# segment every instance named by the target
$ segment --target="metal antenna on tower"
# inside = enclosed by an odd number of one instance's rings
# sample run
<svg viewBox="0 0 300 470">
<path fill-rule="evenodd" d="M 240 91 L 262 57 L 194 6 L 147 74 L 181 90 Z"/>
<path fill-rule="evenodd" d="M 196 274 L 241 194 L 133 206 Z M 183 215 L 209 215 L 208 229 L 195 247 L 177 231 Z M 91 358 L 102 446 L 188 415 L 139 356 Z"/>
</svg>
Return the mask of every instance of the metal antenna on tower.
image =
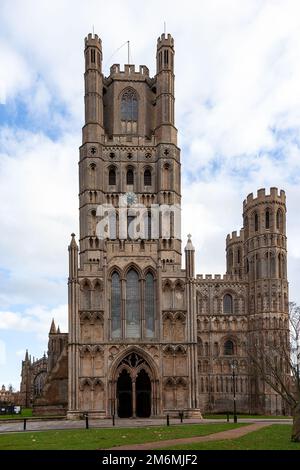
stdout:
<svg viewBox="0 0 300 470">
<path fill-rule="evenodd" d="M 164 20 L 164 33 L 166 36 L 166 23 Z"/>
<path fill-rule="evenodd" d="M 127 41 L 128 47 L 128 62 L 126 63 L 130 64 L 130 41 L 129 40 Z"/>
<path fill-rule="evenodd" d="M 94 25 L 92 25 L 93 37 L 94 35 Z"/>
</svg>

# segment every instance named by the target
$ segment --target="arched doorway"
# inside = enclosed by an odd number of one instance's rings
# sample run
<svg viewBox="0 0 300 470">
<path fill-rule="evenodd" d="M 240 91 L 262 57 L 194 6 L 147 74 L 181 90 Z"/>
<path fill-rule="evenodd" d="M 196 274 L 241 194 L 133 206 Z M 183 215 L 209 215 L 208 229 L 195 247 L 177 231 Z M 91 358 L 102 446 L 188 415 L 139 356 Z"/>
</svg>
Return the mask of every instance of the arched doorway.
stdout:
<svg viewBox="0 0 300 470">
<path fill-rule="evenodd" d="M 151 413 L 151 383 L 150 379 L 148 375 L 143 368 L 138 374 L 136 380 L 136 415 L 139 417 L 150 417 Z"/>
<path fill-rule="evenodd" d="M 156 379 L 156 374 L 150 357 L 149 362 L 138 352 L 133 350 L 119 360 L 112 372 L 113 383 L 111 400 L 112 406 L 112 413 L 116 413 L 118 417 L 123 418 L 134 417 L 148 417 L 158 414 L 158 382 Z"/>
<path fill-rule="evenodd" d="M 132 380 L 129 374 L 126 370 L 123 370 L 119 376 L 117 382 L 117 390 L 118 416 L 121 418 L 127 418 L 132 416 Z"/>
</svg>

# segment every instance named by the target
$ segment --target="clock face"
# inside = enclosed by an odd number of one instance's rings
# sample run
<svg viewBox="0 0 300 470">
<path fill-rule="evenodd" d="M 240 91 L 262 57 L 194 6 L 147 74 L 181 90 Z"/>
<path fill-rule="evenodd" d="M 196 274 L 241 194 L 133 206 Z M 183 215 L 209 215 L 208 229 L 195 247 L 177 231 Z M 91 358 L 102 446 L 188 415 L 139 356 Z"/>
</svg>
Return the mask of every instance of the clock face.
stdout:
<svg viewBox="0 0 300 470">
<path fill-rule="evenodd" d="M 129 192 L 124 195 L 124 204 L 125 202 L 127 206 L 132 206 L 132 205 L 137 203 L 137 198 L 136 194 L 132 192 Z"/>
</svg>

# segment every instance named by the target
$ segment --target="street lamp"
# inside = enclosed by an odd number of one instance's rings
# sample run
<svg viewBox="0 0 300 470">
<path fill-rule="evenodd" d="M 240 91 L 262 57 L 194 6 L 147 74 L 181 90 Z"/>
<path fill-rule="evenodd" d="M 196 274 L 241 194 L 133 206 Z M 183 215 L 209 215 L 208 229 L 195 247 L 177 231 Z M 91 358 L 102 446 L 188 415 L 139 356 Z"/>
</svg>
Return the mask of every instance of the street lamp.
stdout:
<svg viewBox="0 0 300 470">
<path fill-rule="evenodd" d="M 235 372 L 237 368 L 238 364 L 237 360 L 232 360 L 231 365 L 232 370 L 233 388 L 233 398 L 234 416 L 234 423 L 237 423 L 236 403 L 236 395 L 235 378 Z"/>
</svg>

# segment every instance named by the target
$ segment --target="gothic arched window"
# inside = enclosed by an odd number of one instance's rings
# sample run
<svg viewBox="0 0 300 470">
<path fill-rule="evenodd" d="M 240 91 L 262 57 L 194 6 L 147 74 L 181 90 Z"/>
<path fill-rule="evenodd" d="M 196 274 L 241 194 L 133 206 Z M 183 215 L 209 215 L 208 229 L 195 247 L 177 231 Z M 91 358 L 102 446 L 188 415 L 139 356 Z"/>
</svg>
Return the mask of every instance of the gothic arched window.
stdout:
<svg viewBox="0 0 300 470">
<path fill-rule="evenodd" d="M 270 275 L 272 278 L 276 277 L 276 261 L 275 254 L 272 252 L 271 251 L 270 258 Z"/>
<path fill-rule="evenodd" d="M 147 273 L 145 281 L 145 337 L 154 337 L 155 325 L 156 298 L 155 291 L 155 283 L 153 275 L 151 273 Z"/>
<path fill-rule="evenodd" d="M 270 228 L 270 214 L 269 209 L 267 209 L 265 215 L 265 228 L 268 229 Z"/>
<path fill-rule="evenodd" d="M 232 249 L 230 249 L 228 255 L 228 269 L 230 270 L 233 266 L 233 253 Z"/>
<path fill-rule="evenodd" d="M 244 224 L 245 228 L 245 238 L 247 239 L 249 235 L 249 220 L 247 215 L 245 218 Z"/>
<path fill-rule="evenodd" d="M 90 284 L 86 281 L 81 288 L 81 308 L 84 309 L 90 309 L 91 307 L 91 289 Z"/>
<path fill-rule="evenodd" d="M 127 274 L 126 283 L 126 338 L 140 338 L 140 295 L 139 280 L 137 272 L 133 269 L 130 269 Z"/>
<path fill-rule="evenodd" d="M 170 166 L 167 162 L 165 165 L 164 163 L 163 170 L 162 180 L 163 182 L 163 189 L 168 190 L 166 189 L 170 189 Z"/>
<path fill-rule="evenodd" d="M 276 216 L 276 228 L 281 231 L 283 231 L 283 214 L 281 209 L 278 209 Z"/>
<path fill-rule="evenodd" d="M 234 355 L 234 345 L 232 341 L 231 340 L 227 340 L 224 344 L 224 355 Z"/>
<path fill-rule="evenodd" d="M 136 92 L 132 89 L 128 89 L 124 91 L 121 100 L 121 120 L 122 132 L 131 134 L 137 132 L 138 108 L 138 103 L 137 96 Z"/>
<path fill-rule="evenodd" d="M 111 287 L 111 324 L 112 338 L 121 338 L 121 287 L 119 274 L 115 271 L 112 276 Z"/>
<path fill-rule="evenodd" d="M 148 169 L 146 169 L 144 173 L 144 186 L 151 186 L 152 184 L 152 178 L 151 171 Z"/>
<path fill-rule="evenodd" d="M 126 180 L 127 185 L 133 185 L 134 183 L 134 174 L 132 169 L 128 169 L 127 171 Z"/>
<path fill-rule="evenodd" d="M 223 313 L 230 314 L 234 313 L 233 312 L 233 300 L 231 295 L 229 294 L 225 294 L 223 298 Z"/>
<path fill-rule="evenodd" d="M 109 171 L 109 185 L 116 185 L 116 172 L 115 168 L 111 168 Z"/>
<path fill-rule="evenodd" d="M 254 218 L 254 229 L 256 233 L 259 229 L 259 217 L 257 213 L 255 213 Z"/>
</svg>

